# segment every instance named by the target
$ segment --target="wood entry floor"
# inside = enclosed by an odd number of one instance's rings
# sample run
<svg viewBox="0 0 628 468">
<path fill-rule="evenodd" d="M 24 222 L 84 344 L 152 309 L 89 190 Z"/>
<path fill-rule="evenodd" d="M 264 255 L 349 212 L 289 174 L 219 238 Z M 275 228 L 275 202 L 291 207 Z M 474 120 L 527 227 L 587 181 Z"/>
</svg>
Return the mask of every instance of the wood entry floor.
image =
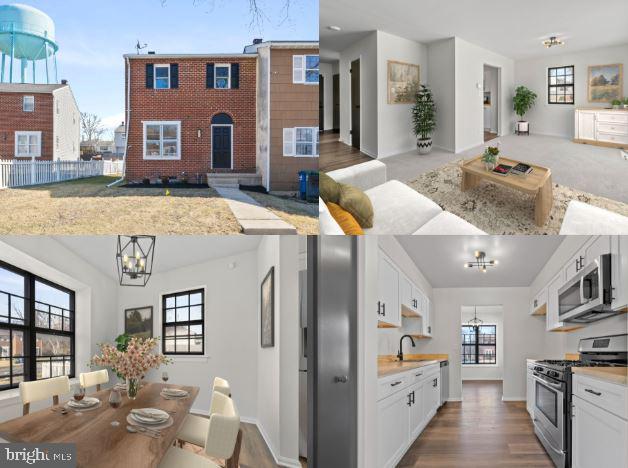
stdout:
<svg viewBox="0 0 628 468">
<path fill-rule="evenodd" d="M 319 171 L 327 172 L 355 165 L 364 162 L 374 159 L 354 148 L 341 142 L 337 133 L 323 133 L 320 137 Z"/>
<path fill-rule="evenodd" d="M 554 467 L 553 463 L 534 434 L 532 421 L 527 411 L 525 402 L 501 402 L 502 390 L 502 381 L 465 381 L 463 385 L 463 402 L 449 402 L 441 408 L 399 463 L 398 467 L 449 467 L 453 468 L 494 467 Z"/>
</svg>

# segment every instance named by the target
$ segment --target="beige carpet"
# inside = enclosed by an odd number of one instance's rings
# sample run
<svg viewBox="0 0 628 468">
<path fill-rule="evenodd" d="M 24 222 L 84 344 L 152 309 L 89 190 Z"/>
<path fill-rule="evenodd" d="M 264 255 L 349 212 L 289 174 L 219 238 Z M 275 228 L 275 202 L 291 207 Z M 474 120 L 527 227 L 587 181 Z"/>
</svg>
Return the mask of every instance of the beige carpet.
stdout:
<svg viewBox="0 0 628 468">
<path fill-rule="evenodd" d="M 542 227 L 537 227 L 534 223 L 534 201 L 531 196 L 500 185 L 484 181 L 477 187 L 466 192 L 461 192 L 461 172 L 459 168 L 460 161 L 455 161 L 432 171 L 421 174 L 418 178 L 407 183 L 412 188 L 431 199 L 444 209 L 462 218 L 488 233 L 497 235 L 536 234 L 558 234 L 568 203 L 572 200 L 577 200 L 628 216 L 628 205 L 626 204 L 556 184 L 553 188 L 553 206 L 547 223 Z"/>
</svg>

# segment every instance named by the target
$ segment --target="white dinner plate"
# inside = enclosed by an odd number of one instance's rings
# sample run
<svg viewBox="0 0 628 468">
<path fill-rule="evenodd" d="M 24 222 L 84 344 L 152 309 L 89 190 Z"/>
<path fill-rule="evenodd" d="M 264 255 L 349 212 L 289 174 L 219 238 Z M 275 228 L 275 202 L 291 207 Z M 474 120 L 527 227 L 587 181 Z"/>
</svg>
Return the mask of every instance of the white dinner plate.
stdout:
<svg viewBox="0 0 628 468">
<path fill-rule="evenodd" d="M 131 417 L 138 422 L 145 424 L 161 424 L 165 422 L 169 418 L 169 414 L 161 410 L 153 408 L 144 408 L 140 410 L 156 417 L 155 418 L 147 417 L 141 415 L 134 412 L 131 413 Z"/>
<path fill-rule="evenodd" d="M 67 404 L 72 407 L 75 408 L 87 408 L 92 407 L 98 404 L 99 402 L 100 401 L 96 398 L 92 397 L 84 397 L 84 399 L 80 401 L 77 401 L 73 399 L 69 400 Z"/>
</svg>

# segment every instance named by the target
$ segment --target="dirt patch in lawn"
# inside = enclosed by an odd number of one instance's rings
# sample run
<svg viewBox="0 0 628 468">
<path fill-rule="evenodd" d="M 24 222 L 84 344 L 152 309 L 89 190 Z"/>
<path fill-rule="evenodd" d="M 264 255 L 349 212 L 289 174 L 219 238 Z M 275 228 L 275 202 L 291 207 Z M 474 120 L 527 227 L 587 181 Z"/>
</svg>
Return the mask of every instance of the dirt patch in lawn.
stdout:
<svg viewBox="0 0 628 468">
<path fill-rule="evenodd" d="M 122 234 L 239 234 L 240 227 L 225 201 L 212 189 L 170 189 L 170 195 L 166 197 L 166 189 L 133 189 L 107 186 L 117 178 L 104 176 L 61 183 L 14 189 L 0 190 L 0 234 L 55 234 L 59 235 Z"/>
<path fill-rule="evenodd" d="M 299 235 L 319 235 L 318 204 L 308 203 L 302 202 L 293 198 L 270 195 L 247 191 L 245 193 L 249 195 L 265 207 L 287 222 L 295 226 Z"/>
</svg>

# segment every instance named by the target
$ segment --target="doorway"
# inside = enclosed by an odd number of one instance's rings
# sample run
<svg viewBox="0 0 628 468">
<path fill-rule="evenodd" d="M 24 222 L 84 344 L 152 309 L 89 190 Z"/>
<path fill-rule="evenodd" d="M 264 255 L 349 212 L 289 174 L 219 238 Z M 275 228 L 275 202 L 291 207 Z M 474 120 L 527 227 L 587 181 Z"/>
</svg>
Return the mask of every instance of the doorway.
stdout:
<svg viewBox="0 0 628 468">
<path fill-rule="evenodd" d="M 332 122 L 333 132 L 338 134 L 340 131 L 340 74 L 333 74 L 332 92 L 333 108 Z"/>
<path fill-rule="evenodd" d="M 324 75 L 319 75 L 319 132 L 323 132 L 325 128 L 324 121 L 324 107 L 325 85 Z"/>
<path fill-rule="evenodd" d="M 212 148 L 212 169 L 233 169 L 233 122 L 230 116 L 226 114 L 218 114 L 213 117 L 211 122 Z"/>
<path fill-rule="evenodd" d="M 351 79 L 351 146 L 359 150 L 360 148 L 361 129 L 360 114 L 360 102 L 361 98 L 360 93 L 360 59 L 357 59 L 351 62 L 351 70 L 350 68 Z"/>
<path fill-rule="evenodd" d="M 500 129 L 500 88 L 501 70 L 497 67 L 485 64 L 483 70 L 483 133 L 485 142 L 495 139 L 501 134 Z"/>
</svg>

